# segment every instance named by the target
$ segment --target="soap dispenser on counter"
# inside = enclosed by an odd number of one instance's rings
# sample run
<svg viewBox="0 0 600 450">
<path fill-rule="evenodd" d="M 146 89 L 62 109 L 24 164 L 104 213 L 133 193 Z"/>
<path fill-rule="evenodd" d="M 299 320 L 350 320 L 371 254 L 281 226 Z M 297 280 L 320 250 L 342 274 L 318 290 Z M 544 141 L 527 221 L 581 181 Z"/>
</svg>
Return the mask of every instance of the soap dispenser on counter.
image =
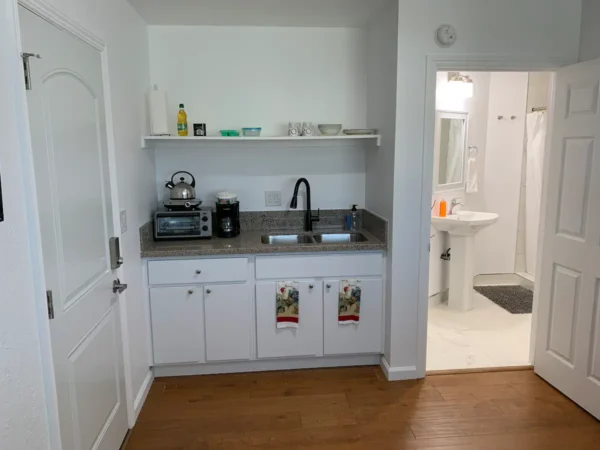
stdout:
<svg viewBox="0 0 600 450">
<path fill-rule="evenodd" d="M 350 213 L 346 217 L 346 229 L 350 231 L 358 231 L 358 212 L 357 205 L 353 205 L 353 206 Z"/>
</svg>

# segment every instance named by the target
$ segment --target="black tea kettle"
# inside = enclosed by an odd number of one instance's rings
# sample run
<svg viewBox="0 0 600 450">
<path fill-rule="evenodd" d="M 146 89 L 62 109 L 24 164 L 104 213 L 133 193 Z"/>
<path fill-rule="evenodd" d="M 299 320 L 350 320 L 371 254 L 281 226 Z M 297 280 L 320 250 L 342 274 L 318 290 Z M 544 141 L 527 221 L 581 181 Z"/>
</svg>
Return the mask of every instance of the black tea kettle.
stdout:
<svg viewBox="0 0 600 450">
<path fill-rule="evenodd" d="M 164 186 L 170 190 L 170 200 L 190 200 L 195 199 L 195 185 L 196 185 L 194 176 L 190 173 L 185 171 L 180 171 L 173 174 L 173 175 L 170 181 L 168 181 Z M 186 174 L 190 176 L 192 180 L 191 184 L 185 183 L 185 177 L 179 177 L 180 182 L 175 183 L 175 177 L 180 174 Z"/>
</svg>

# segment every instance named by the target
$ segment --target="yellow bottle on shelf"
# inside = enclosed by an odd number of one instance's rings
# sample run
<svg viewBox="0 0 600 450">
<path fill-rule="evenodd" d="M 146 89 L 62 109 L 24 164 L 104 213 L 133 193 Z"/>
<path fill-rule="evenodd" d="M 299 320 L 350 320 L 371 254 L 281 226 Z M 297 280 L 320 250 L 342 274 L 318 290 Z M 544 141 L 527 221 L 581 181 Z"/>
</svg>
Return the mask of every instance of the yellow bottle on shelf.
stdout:
<svg viewBox="0 0 600 450">
<path fill-rule="evenodd" d="M 188 136 L 188 130 L 187 115 L 184 109 L 184 104 L 180 104 L 179 107 L 179 111 L 177 115 L 177 125 L 178 135 L 181 136 Z"/>
</svg>

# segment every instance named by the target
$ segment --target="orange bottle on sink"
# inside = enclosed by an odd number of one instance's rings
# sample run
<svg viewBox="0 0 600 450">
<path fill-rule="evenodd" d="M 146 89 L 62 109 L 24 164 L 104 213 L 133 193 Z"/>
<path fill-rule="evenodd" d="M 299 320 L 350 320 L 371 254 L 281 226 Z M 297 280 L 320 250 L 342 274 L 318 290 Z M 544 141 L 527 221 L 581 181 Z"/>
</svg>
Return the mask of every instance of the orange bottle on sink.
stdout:
<svg viewBox="0 0 600 450">
<path fill-rule="evenodd" d="M 439 217 L 446 217 L 447 215 L 447 203 L 445 200 L 441 200 L 439 206 Z"/>
</svg>

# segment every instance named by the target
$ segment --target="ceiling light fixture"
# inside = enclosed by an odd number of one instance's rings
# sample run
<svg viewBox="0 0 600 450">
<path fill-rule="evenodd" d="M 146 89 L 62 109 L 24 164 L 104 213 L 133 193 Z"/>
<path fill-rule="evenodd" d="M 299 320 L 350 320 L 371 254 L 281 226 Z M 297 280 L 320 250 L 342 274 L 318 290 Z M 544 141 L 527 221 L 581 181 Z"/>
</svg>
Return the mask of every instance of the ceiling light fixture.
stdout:
<svg viewBox="0 0 600 450">
<path fill-rule="evenodd" d="M 461 74 L 458 72 L 449 72 L 448 77 L 448 83 L 450 88 L 459 96 L 463 98 L 472 98 L 474 93 L 474 83 L 470 76 Z"/>
</svg>

